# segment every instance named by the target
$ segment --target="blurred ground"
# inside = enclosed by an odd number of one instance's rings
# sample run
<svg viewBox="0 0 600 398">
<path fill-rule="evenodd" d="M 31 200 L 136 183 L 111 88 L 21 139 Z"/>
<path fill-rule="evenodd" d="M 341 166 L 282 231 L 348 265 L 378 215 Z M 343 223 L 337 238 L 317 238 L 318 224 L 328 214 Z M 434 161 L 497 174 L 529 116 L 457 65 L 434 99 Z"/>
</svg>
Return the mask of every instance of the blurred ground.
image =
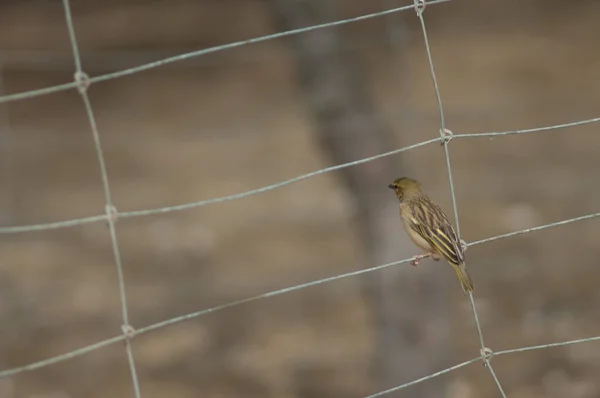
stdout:
<svg viewBox="0 0 600 398">
<path fill-rule="evenodd" d="M 274 40 L 93 85 L 90 92 L 102 139 L 115 203 L 121 212 L 190 202 L 248 190 L 331 165 L 315 145 L 312 128 L 295 83 L 292 58 L 284 40 Z M 137 327 L 267 291 L 365 267 L 352 220 L 352 200 L 341 187 L 334 172 L 259 195 L 178 213 L 122 220 L 117 224 L 132 325 Z M 358 276 L 211 314 L 135 338 L 134 349 L 143 397 L 360 397 L 377 391 L 367 373 L 373 348 L 373 327 L 360 294 Z M 512 130 L 598 117 L 599 65 L 598 2 L 502 2 L 463 0 L 426 8 L 426 19 L 449 128 L 456 133 Z M 4 369 L 56 355 L 119 334 L 121 319 L 116 273 L 106 225 L 93 224 L 61 230 L 2 236 L 0 279 L 0 367 Z M 474 247 L 467 252 L 487 344 L 495 350 L 600 335 L 598 277 L 598 221 L 591 220 Z M 451 150 L 462 236 L 468 241 L 599 211 L 598 175 L 600 143 L 597 124 L 527 135 L 452 141 Z M 104 200 L 91 134 L 78 93 L 70 91 L 0 106 L 9 115 L 10 129 L 3 129 L 2 219 L 9 226 L 101 214 Z M 177 53 L 272 32 L 269 11 L 264 2 L 130 2 L 99 5 L 78 0 L 72 6 L 85 68 L 92 76 L 137 63 L 136 55 L 120 56 L 117 50 L 167 50 Z M 385 46 L 385 17 L 346 26 L 365 59 L 376 102 L 397 135 L 398 147 L 436 137 L 439 121 L 423 45 L 414 12 L 391 18 L 392 24 L 406 19 L 410 34 L 404 62 Z M 0 46 L 3 50 L 5 91 L 11 93 L 67 82 L 73 75 L 61 2 L 7 2 L 0 13 Z M 599 396 L 600 344 L 589 343 L 494 358 L 496 372 L 511 398 L 558 397 L 586 398 Z M 120 344 L 62 363 L 0 381 L 0 397 L 78 397 L 133 396 L 124 349 Z M 449 351 L 455 363 L 477 355 L 478 342 L 470 310 L 449 268 L 445 269 L 454 310 Z M 433 145 L 403 155 L 434 198 L 451 210 L 443 150 Z M 450 397 L 498 397 L 487 370 L 477 364 L 444 376 Z M 375 10 L 377 5 L 359 6 L 350 1 L 344 9 L 344 17 Z M 47 64 L 32 63 L 30 50 L 52 52 Z"/>
</svg>

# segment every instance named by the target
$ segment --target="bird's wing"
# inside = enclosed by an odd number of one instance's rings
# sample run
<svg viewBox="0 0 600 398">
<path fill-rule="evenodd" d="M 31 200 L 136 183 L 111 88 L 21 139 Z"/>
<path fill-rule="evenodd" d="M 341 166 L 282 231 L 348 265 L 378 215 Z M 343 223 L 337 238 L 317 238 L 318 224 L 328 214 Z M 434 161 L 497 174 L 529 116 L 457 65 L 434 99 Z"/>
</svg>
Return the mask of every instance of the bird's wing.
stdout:
<svg viewBox="0 0 600 398">
<path fill-rule="evenodd" d="M 411 228 L 427 241 L 429 242 L 432 247 L 448 261 L 455 264 L 460 264 L 464 263 L 464 255 L 462 246 L 458 239 L 452 226 L 442 209 L 430 199 L 426 197 L 421 197 L 411 205 Z"/>
</svg>

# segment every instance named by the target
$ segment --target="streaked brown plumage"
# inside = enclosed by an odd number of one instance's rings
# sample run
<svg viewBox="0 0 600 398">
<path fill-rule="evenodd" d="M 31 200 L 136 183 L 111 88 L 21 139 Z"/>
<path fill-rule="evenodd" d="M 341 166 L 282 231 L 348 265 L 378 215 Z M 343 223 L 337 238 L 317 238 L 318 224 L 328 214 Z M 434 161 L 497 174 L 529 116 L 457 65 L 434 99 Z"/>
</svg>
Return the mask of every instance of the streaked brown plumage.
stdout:
<svg viewBox="0 0 600 398">
<path fill-rule="evenodd" d="M 473 291 L 473 284 L 466 268 L 464 256 L 464 249 L 445 213 L 435 202 L 424 193 L 419 182 L 407 177 L 402 177 L 393 181 L 388 187 L 394 190 L 400 202 L 400 215 L 407 234 L 416 245 L 425 251 L 425 254 L 418 255 L 411 263 L 416 266 L 422 258 L 430 257 L 437 261 L 442 257 L 453 267 L 460 281 L 463 290 L 468 293 Z"/>
</svg>

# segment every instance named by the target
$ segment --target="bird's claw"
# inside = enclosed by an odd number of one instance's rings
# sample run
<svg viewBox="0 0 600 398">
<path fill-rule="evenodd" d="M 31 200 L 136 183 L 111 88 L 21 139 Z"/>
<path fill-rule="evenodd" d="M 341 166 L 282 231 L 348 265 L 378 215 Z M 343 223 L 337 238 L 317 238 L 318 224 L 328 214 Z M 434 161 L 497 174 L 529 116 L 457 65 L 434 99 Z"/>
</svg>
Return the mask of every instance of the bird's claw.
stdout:
<svg viewBox="0 0 600 398">
<path fill-rule="evenodd" d="M 429 257 L 429 254 L 419 254 L 421 255 L 416 255 L 410 262 L 411 265 L 413 266 L 417 266 L 420 262 L 423 259 Z"/>
</svg>

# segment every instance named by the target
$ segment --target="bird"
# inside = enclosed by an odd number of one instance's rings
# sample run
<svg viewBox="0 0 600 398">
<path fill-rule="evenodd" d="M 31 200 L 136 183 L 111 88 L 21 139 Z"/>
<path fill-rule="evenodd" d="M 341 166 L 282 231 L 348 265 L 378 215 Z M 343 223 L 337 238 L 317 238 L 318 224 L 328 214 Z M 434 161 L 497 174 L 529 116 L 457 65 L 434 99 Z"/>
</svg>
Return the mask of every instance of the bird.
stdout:
<svg viewBox="0 0 600 398">
<path fill-rule="evenodd" d="M 414 257 L 411 263 L 414 267 L 424 258 L 431 257 L 435 262 L 443 258 L 452 266 L 461 284 L 463 290 L 467 295 L 474 290 L 471 278 L 467 271 L 464 254 L 466 247 L 458 238 L 454 229 L 443 210 L 425 193 L 420 182 L 408 177 L 401 177 L 394 180 L 388 187 L 394 191 L 399 201 L 400 215 L 406 233 L 417 246 L 425 252 Z"/>
</svg>

